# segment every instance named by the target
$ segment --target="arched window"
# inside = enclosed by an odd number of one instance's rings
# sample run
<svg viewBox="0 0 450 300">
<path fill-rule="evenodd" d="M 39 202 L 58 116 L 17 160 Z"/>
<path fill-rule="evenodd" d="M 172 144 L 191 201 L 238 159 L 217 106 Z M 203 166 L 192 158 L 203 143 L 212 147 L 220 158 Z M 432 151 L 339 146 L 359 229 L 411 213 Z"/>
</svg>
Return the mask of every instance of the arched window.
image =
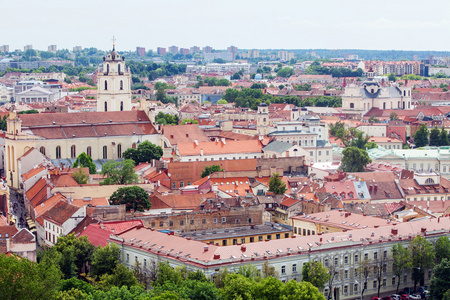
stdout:
<svg viewBox="0 0 450 300">
<path fill-rule="evenodd" d="M 427 180 L 426 178 L 425 184 L 434 184 L 435 183 L 433 179 L 432 178 L 428 178 Z"/>
<path fill-rule="evenodd" d="M 118 158 L 122 158 L 122 145 L 120 144 L 118 144 L 117 147 Z"/>
<path fill-rule="evenodd" d="M 386 104 L 387 103 L 383 102 L 383 109 L 386 109 Z"/>
<path fill-rule="evenodd" d="M 121 101 L 120 106 L 120 111 L 123 111 L 123 101 Z"/>
<path fill-rule="evenodd" d="M 105 112 L 108 111 L 108 107 L 106 106 L 108 106 L 106 100 L 104 103 L 104 110 Z"/>
<path fill-rule="evenodd" d="M 61 148 L 62 147 L 58 146 L 56 148 L 56 158 L 59 159 L 61 158 Z"/>
<path fill-rule="evenodd" d="M 120 80 L 120 90 L 123 90 L 123 80 Z"/>
<path fill-rule="evenodd" d="M 106 71 L 108 75 L 109 71 L 109 64 L 107 64 L 107 71 Z"/>
<path fill-rule="evenodd" d="M 41 146 L 39 151 L 44 155 L 45 155 L 45 147 L 42 146 L 42 148 Z"/>
<path fill-rule="evenodd" d="M 108 84 L 106 79 L 104 82 L 104 89 L 107 90 L 108 90 Z"/>
<path fill-rule="evenodd" d="M 92 150 L 90 146 L 88 148 L 87 146 L 86 154 L 91 157 L 92 157 Z"/>
<path fill-rule="evenodd" d="M 103 146 L 103 159 L 107 159 L 107 146 Z"/>
<path fill-rule="evenodd" d="M 136 143 L 133 143 L 132 145 L 132 149 L 136 149 L 137 148 Z"/>
<path fill-rule="evenodd" d="M 121 66 L 122 65 L 118 64 L 118 74 L 121 75 Z"/>
<path fill-rule="evenodd" d="M 71 147 L 71 158 L 76 158 L 76 147 L 77 146 L 73 145 Z"/>
</svg>

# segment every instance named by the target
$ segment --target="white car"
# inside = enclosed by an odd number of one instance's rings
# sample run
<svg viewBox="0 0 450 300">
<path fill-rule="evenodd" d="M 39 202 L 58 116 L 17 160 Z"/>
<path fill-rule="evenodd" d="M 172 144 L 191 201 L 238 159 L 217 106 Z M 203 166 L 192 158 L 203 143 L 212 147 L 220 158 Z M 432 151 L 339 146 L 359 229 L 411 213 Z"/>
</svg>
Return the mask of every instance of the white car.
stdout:
<svg viewBox="0 0 450 300">
<path fill-rule="evenodd" d="M 401 296 L 397 294 L 391 294 L 393 295 L 389 296 L 395 300 L 401 300 Z"/>
<path fill-rule="evenodd" d="M 420 295 L 418 294 L 411 294 L 409 297 L 410 300 L 420 300 L 422 299 Z"/>
</svg>

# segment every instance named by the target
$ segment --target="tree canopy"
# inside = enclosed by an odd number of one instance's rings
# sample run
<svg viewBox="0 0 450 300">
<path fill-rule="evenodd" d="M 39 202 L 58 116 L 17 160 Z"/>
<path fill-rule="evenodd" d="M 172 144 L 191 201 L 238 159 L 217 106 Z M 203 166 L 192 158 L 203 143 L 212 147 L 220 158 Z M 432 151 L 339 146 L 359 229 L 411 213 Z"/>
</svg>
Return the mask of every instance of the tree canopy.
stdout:
<svg viewBox="0 0 450 300">
<path fill-rule="evenodd" d="M 121 184 L 130 184 L 138 182 L 139 177 L 135 172 L 134 168 L 135 164 L 133 160 L 129 159 L 125 159 L 124 161 L 120 162 L 113 161 L 111 160 L 106 162 L 102 167 L 101 175 L 107 176 L 100 184 L 104 185 Z"/>
<path fill-rule="evenodd" d="M 73 165 L 74 168 L 79 167 L 88 167 L 89 169 L 89 173 L 92 174 L 96 174 L 97 170 L 96 166 L 93 161 L 91 157 L 89 156 L 84 152 L 80 153 L 82 154 L 79 154 L 75 161 Z"/>
<path fill-rule="evenodd" d="M 340 168 L 345 172 L 363 172 L 366 165 L 372 162 L 366 150 L 360 149 L 356 147 L 351 146 L 344 149 L 342 153 L 341 165 Z"/>
<path fill-rule="evenodd" d="M 116 205 L 125 204 L 127 211 L 133 210 L 136 211 L 144 211 L 150 209 L 151 205 L 148 193 L 142 188 L 138 186 L 132 186 L 120 188 L 111 195 L 110 200 L 111 204 Z"/>
<path fill-rule="evenodd" d="M 201 177 L 203 178 L 210 175 L 211 174 L 215 172 L 223 171 L 223 170 L 220 165 L 213 165 L 211 166 L 206 166 L 202 172 Z"/>
<path fill-rule="evenodd" d="M 325 287 L 325 283 L 329 280 L 329 273 L 328 269 L 323 266 L 321 262 L 315 261 L 312 262 L 304 263 L 302 271 L 303 279 L 303 280 L 309 282 L 320 290 L 324 288 Z"/>
<path fill-rule="evenodd" d="M 151 143 L 148 141 L 144 141 L 138 145 L 137 149 L 130 148 L 126 150 L 123 154 L 124 159 L 129 159 L 133 160 L 136 165 L 142 162 L 149 162 L 153 159 L 159 160 L 162 156 L 163 155 L 163 151 L 161 147 Z"/>
<path fill-rule="evenodd" d="M 176 115 L 168 114 L 162 113 L 164 112 L 159 112 L 157 116 L 155 118 L 156 123 L 163 125 L 178 125 L 179 121 L 179 117 Z"/>
<path fill-rule="evenodd" d="M 428 143 L 428 136 L 429 132 L 425 124 L 421 124 L 419 128 L 414 135 L 414 142 L 417 148 L 418 147 L 422 147 L 427 145 Z"/>
<path fill-rule="evenodd" d="M 280 194 L 284 194 L 286 191 L 287 190 L 286 185 L 284 182 L 282 182 L 281 178 L 278 173 L 276 173 L 272 175 L 269 181 L 269 190 L 273 192 L 273 193 L 277 195 Z"/>
</svg>

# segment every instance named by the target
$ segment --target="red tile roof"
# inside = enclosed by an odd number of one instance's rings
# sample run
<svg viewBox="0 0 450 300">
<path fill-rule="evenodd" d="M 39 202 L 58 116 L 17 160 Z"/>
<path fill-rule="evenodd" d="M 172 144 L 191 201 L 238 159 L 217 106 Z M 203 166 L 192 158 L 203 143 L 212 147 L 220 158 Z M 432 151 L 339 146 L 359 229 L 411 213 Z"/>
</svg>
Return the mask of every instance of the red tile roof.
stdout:
<svg viewBox="0 0 450 300">
<path fill-rule="evenodd" d="M 59 225 L 63 224 L 78 211 L 79 207 L 69 204 L 63 201 L 61 201 L 58 203 L 51 209 L 45 213 L 44 212 L 43 218 L 48 220 Z"/>
<path fill-rule="evenodd" d="M 162 131 L 163 135 L 168 139 L 172 145 L 176 145 L 180 143 L 184 143 L 191 142 L 195 140 L 199 142 L 208 142 L 209 138 L 197 124 L 189 124 L 185 125 L 178 125 L 174 126 L 168 125 L 163 126 Z"/>
<path fill-rule="evenodd" d="M 263 146 L 259 140 L 248 140 L 244 141 L 226 141 L 225 144 L 222 142 L 198 142 L 198 146 L 195 142 L 185 143 L 178 143 L 178 149 L 181 156 L 197 155 L 201 155 L 201 150 L 203 150 L 203 155 L 224 154 L 247 153 L 260 153 Z"/>
</svg>

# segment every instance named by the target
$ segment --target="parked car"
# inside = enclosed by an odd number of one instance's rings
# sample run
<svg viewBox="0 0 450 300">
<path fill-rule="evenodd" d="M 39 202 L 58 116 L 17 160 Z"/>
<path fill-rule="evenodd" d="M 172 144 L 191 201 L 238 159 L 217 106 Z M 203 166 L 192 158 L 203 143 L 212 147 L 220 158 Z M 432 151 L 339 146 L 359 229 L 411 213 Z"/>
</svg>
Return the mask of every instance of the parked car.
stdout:
<svg viewBox="0 0 450 300">
<path fill-rule="evenodd" d="M 422 286 L 421 286 L 419 287 L 418 287 L 417 291 L 421 293 L 425 293 L 425 295 L 428 291 L 426 287 Z"/>
<path fill-rule="evenodd" d="M 421 300 L 422 298 L 420 294 L 414 293 L 416 294 L 411 294 L 409 297 L 410 300 Z"/>
<path fill-rule="evenodd" d="M 393 300 L 401 300 L 401 296 L 397 294 L 392 294 L 391 296 Z"/>
<path fill-rule="evenodd" d="M 399 292 L 399 294 L 401 298 L 401 300 L 407 300 L 409 299 L 409 295 L 404 291 L 400 291 L 402 292 Z"/>
<path fill-rule="evenodd" d="M 372 300 L 382 300 L 380 299 L 382 298 L 378 297 L 375 296 L 370 299 Z"/>
<path fill-rule="evenodd" d="M 395 300 L 390 296 L 386 296 L 381 299 L 383 300 Z"/>
</svg>

